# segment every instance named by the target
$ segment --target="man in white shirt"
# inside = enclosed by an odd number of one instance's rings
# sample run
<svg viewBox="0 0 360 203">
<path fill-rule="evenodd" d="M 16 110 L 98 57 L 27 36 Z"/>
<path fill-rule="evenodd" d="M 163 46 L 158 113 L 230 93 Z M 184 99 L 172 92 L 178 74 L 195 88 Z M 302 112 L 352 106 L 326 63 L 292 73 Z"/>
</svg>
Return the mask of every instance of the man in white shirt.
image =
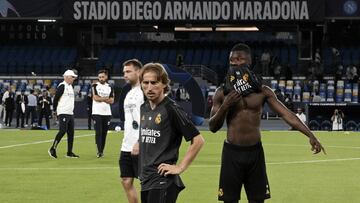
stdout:
<svg viewBox="0 0 360 203">
<path fill-rule="evenodd" d="M 343 122 L 344 114 L 341 110 L 337 109 L 335 109 L 333 114 L 331 118 L 332 124 L 332 130 L 335 131 L 342 131 L 343 129 Z"/>
<path fill-rule="evenodd" d="M 2 99 L 2 104 L 1 106 L 0 113 L 3 112 L 3 121 L 5 124 L 6 114 L 5 105 L 5 101 L 9 96 L 9 91 L 10 87 L 5 87 L 5 91 L 3 95 L 2 96 L 1 101 Z"/>
<path fill-rule="evenodd" d="M 139 152 L 138 143 L 139 135 L 140 113 L 140 107 L 144 100 L 144 96 L 140 86 L 139 77 L 142 64 L 139 60 L 135 59 L 131 59 L 123 63 L 123 67 L 124 78 L 127 82 L 131 84 L 132 88 L 127 94 L 124 101 L 124 111 L 125 115 L 124 132 L 124 136 L 122 144 L 120 157 L 119 162 L 122 184 L 127 196 L 129 203 L 138 203 L 139 199 L 135 188 L 133 184 L 134 178 L 138 178 L 138 156 Z"/>
<path fill-rule="evenodd" d="M 75 97 L 74 90 L 72 85 L 74 81 L 77 77 L 73 70 L 68 70 L 63 74 L 64 78 L 64 81 L 58 85 L 56 93 L 53 102 L 53 109 L 57 112 L 55 112 L 58 117 L 59 123 L 59 131 L 56 136 L 52 145 L 48 152 L 51 157 L 57 158 L 56 149 L 63 136 L 67 133 L 68 150 L 66 157 L 71 158 L 79 158 L 79 156 L 73 153 L 72 148 L 73 150 L 74 132 L 74 113 Z"/>
<path fill-rule="evenodd" d="M 297 108 L 297 112 L 296 115 L 305 125 L 306 123 L 306 115 L 303 113 L 302 108 Z"/>
<path fill-rule="evenodd" d="M 34 90 L 30 90 L 30 93 L 28 97 L 28 104 L 26 112 L 26 126 L 28 126 L 28 121 L 31 115 L 31 121 L 30 125 L 31 127 L 34 123 L 37 116 L 36 114 L 37 114 L 36 110 L 37 104 L 37 96 L 33 95 L 35 94 Z"/>
<path fill-rule="evenodd" d="M 92 85 L 92 95 L 93 100 L 92 107 L 92 114 L 94 122 L 94 128 L 96 133 L 95 135 L 95 139 L 97 147 L 97 158 L 103 157 L 103 153 L 106 141 L 106 138 L 109 127 L 112 114 L 110 105 L 114 103 L 114 92 L 112 87 L 107 83 L 108 77 L 108 72 L 105 70 L 100 70 L 98 73 L 98 82 Z"/>
</svg>

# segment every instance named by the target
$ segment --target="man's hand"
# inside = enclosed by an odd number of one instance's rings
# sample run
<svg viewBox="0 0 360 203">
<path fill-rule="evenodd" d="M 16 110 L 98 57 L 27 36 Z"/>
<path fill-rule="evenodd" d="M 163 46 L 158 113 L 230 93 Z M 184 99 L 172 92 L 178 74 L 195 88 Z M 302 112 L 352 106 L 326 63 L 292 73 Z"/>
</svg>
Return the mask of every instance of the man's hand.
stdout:
<svg viewBox="0 0 360 203">
<path fill-rule="evenodd" d="M 109 98 L 110 97 L 100 97 L 101 102 L 106 102 Z"/>
<path fill-rule="evenodd" d="M 324 148 L 321 144 L 316 137 L 311 137 L 309 141 L 312 147 L 311 150 L 315 153 L 313 154 L 317 154 L 322 151 L 323 151 L 324 154 L 326 154 L 326 152 Z"/>
<path fill-rule="evenodd" d="M 131 150 L 131 155 L 139 155 L 139 144 L 140 143 L 136 142 L 133 147 L 132 152 Z"/>
<path fill-rule="evenodd" d="M 239 102 L 242 97 L 239 93 L 234 90 L 232 90 L 227 96 L 226 95 L 222 105 L 225 105 L 226 108 L 228 108 L 233 105 Z"/>
<path fill-rule="evenodd" d="M 158 166 L 158 173 L 162 176 L 166 176 L 172 174 L 170 175 L 181 174 L 183 172 L 183 168 L 181 168 L 181 167 L 177 165 L 172 165 L 163 163 Z"/>
</svg>

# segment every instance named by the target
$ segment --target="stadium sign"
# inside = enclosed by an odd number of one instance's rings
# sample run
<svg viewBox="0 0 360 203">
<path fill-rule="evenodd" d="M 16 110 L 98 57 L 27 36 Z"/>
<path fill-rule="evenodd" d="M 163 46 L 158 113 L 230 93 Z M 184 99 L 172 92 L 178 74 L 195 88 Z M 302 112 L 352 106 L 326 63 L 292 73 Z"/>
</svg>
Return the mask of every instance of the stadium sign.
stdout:
<svg viewBox="0 0 360 203">
<path fill-rule="evenodd" d="M 324 1 L 297 0 L 259 1 L 252 0 L 242 1 L 163 1 L 121 1 L 117 0 L 113 1 L 103 1 L 87 0 L 83 1 L 73 0 L 68 0 L 64 8 L 64 20 L 87 21 L 147 21 L 151 22 L 158 21 L 198 21 L 202 22 L 211 21 L 233 22 L 246 21 L 314 21 L 318 21 L 324 19 Z"/>
<path fill-rule="evenodd" d="M 10 40 L 19 41 L 33 41 L 56 40 L 61 38 L 63 34 L 63 28 L 54 24 L 50 24 L 25 22 L 21 23 L 17 22 L 7 22 L 0 24 L 0 42 L 6 42 Z"/>
</svg>

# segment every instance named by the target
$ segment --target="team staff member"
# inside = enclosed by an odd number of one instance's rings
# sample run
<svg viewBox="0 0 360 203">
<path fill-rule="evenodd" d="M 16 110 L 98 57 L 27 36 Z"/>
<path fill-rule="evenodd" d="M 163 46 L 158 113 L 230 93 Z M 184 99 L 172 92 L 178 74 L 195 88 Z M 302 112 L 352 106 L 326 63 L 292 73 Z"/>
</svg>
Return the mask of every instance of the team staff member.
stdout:
<svg viewBox="0 0 360 203">
<path fill-rule="evenodd" d="M 42 126 L 42 119 L 45 118 L 46 124 L 48 131 L 50 128 L 50 123 L 51 107 L 52 103 L 51 98 L 52 97 L 48 96 L 48 92 L 47 90 L 43 90 L 41 96 L 39 96 L 38 101 L 39 113 L 38 126 Z"/>
<path fill-rule="evenodd" d="M 36 106 L 37 108 L 37 97 L 34 90 L 30 90 L 30 94 L 28 96 L 28 105 L 26 111 L 26 126 L 28 126 L 28 121 L 31 115 L 31 120 L 30 127 L 32 127 L 37 117 Z"/>
<path fill-rule="evenodd" d="M 28 102 L 28 98 L 26 94 L 25 96 L 25 90 L 22 90 L 20 95 L 17 96 L 16 101 L 16 112 L 17 110 L 16 119 L 16 126 L 18 129 L 19 125 L 19 119 L 21 119 L 21 128 L 25 128 L 24 123 L 25 114 Z"/>
<path fill-rule="evenodd" d="M 107 133 L 109 128 L 111 117 L 112 116 L 110 104 L 113 104 L 114 100 L 114 92 L 112 87 L 107 83 L 108 77 L 108 72 L 105 70 L 100 70 L 98 73 L 98 82 L 92 85 L 92 91 L 93 95 L 92 114 L 94 122 L 94 128 L 96 133 L 95 136 L 95 140 L 97 147 L 97 157 L 99 158 L 103 157 L 104 148 L 105 146 Z"/>
<path fill-rule="evenodd" d="M 133 150 L 134 145 L 136 144 L 139 138 L 140 109 L 140 107 L 144 101 L 144 96 L 140 86 L 139 77 L 140 71 L 142 67 L 142 63 L 136 59 L 131 59 L 124 62 L 123 65 L 124 80 L 131 85 L 131 89 L 126 95 L 124 102 L 124 137 L 122 143 L 119 162 L 120 169 L 120 173 L 122 185 L 126 193 L 129 203 L 138 203 L 139 199 L 135 188 L 133 183 L 134 179 L 138 177 L 138 150 Z"/>
<path fill-rule="evenodd" d="M 73 114 L 75 101 L 75 96 L 72 84 L 77 77 L 73 70 L 67 70 L 63 75 L 64 77 L 64 81 L 58 85 L 56 93 L 53 102 L 53 109 L 56 110 L 56 115 L 58 116 L 59 124 L 59 131 L 56 136 L 52 145 L 48 152 L 51 157 L 57 158 L 56 149 L 63 136 L 67 133 L 68 148 L 66 157 L 71 158 L 79 158 L 79 156 L 73 153 L 74 129 L 74 118 Z"/>
<path fill-rule="evenodd" d="M 315 154 L 321 152 L 324 148 L 318 140 L 305 124 L 291 111 L 284 106 L 277 98 L 274 92 L 267 86 L 261 84 L 261 80 L 248 69 L 251 64 L 251 50 L 246 44 L 236 44 L 230 52 L 229 62 L 230 66 L 226 78 L 226 82 L 225 86 L 218 88 L 215 93 L 213 106 L 210 114 L 209 127 L 212 132 L 218 131 L 222 126 L 226 117 L 227 127 L 227 137 L 223 145 L 218 199 L 227 203 L 235 203 L 239 201 L 240 197 L 240 192 L 243 184 L 246 191 L 247 197 L 250 203 L 260 203 L 270 197 L 270 191 L 266 171 L 264 152 L 262 147 L 260 130 L 261 114 L 264 103 L 267 102 L 271 108 L 283 118 L 289 125 L 298 130 L 308 137 L 310 145 Z"/>
<path fill-rule="evenodd" d="M 203 145 L 204 140 L 197 129 L 188 118 L 183 110 L 175 102 L 165 95 L 169 90 L 169 78 L 163 66 L 158 63 L 149 63 L 144 66 L 140 76 L 141 85 L 145 95 L 148 100 L 141 106 L 140 137 L 140 167 L 141 193 L 141 199 L 142 203 L 175 203 L 179 193 L 184 187 L 179 175 L 187 169 L 198 153 Z M 183 137 L 188 141 L 192 142 L 181 162 L 177 164 L 180 145 Z"/>
</svg>

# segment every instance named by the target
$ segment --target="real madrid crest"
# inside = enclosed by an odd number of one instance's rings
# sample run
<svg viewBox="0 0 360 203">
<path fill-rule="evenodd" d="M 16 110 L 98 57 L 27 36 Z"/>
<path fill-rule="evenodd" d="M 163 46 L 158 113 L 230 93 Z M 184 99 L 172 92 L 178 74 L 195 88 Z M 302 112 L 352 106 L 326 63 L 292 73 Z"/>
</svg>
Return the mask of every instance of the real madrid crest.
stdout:
<svg viewBox="0 0 360 203">
<path fill-rule="evenodd" d="M 235 76 L 231 75 L 230 78 L 230 82 L 232 82 L 235 78 Z"/>
<path fill-rule="evenodd" d="M 221 197 L 224 195 L 223 190 L 221 187 L 218 192 L 218 196 Z"/>
<path fill-rule="evenodd" d="M 161 114 L 160 113 L 158 114 L 157 115 L 155 119 L 155 123 L 157 124 L 160 124 L 161 122 Z"/>
</svg>

